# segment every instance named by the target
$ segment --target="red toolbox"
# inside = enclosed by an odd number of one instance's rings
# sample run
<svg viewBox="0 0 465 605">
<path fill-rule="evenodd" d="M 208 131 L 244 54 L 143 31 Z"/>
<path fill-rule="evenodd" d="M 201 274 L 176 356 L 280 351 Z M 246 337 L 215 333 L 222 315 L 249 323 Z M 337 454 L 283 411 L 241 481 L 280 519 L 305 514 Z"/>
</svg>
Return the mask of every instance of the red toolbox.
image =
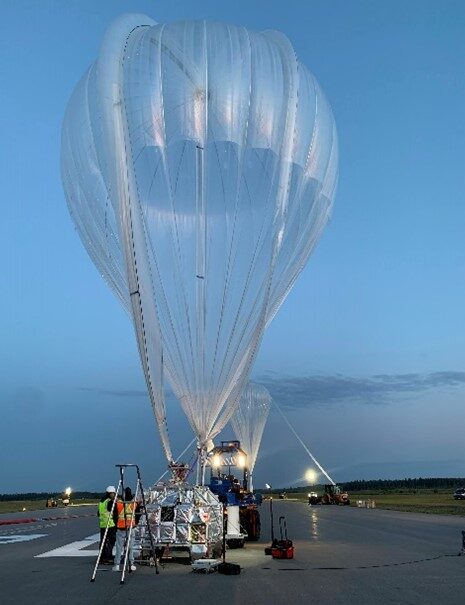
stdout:
<svg viewBox="0 0 465 605">
<path fill-rule="evenodd" d="M 280 540 L 276 540 L 272 546 L 271 551 L 272 558 L 277 559 L 293 559 L 294 555 L 294 549 L 292 540 L 288 540 L 287 530 L 287 526 L 286 521 L 284 516 L 279 517 L 280 535 Z"/>
<path fill-rule="evenodd" d="M 285 548 L 283 547 L 278 547 L 280 546 L 273 548 L 271 554 L 273 559 L 293 559 L 294 555 L 294 548 L 293 546 Z"/>
</svg>

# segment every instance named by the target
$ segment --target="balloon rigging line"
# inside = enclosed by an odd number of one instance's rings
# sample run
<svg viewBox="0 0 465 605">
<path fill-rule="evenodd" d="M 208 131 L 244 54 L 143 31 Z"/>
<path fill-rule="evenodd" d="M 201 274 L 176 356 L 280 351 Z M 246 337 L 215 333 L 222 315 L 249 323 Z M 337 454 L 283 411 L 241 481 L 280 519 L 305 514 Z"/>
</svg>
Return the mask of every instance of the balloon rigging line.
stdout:
<svg viewBox="0 0 465 605">
<path fill-rule="evenodd" d="M 194 443 L 196 440 L 195 436 L 192 440 L 186 447 L 176 458 L 176 464 L 179 460 L 188 450 Z M 164 472 L 158 479 L 155 483 L 154 485 L 158 484 L 168 472 L 170 470 L 168 469 L 164 471 Z"/>
<path fill-rule="evenodd" d="M 336 484 L 334 481 L 325 470 L 310 451 L 306 445 L 300 437 L 290 422 L 284 414 L 278 405 L 275 399 L 272 399 L 273 403 L 281 416 L 291 431 L 302 446 L 311 459 L 319 469 L 325 476 L 329 480 L 331 484 L 335 486 Z"/>
</svg>

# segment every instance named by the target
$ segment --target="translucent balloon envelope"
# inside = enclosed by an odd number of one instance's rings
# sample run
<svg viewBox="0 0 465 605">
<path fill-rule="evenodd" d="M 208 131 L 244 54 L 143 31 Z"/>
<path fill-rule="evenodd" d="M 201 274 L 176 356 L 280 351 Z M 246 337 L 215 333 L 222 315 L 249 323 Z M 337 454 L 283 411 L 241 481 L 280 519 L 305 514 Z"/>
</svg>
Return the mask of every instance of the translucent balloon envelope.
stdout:
<svg viewBox="0 0 465 605">
<path fill-rule="evenodd" d="M 171 455 L 167 438 L 162 383 L 163 368 L 202 446 L 227 424 L 247 379 L 265 328 L 273 317 L 304 266 L 329 217 L 337 179 L 337 137 L 331 110 L 313 76 L 297 59 L 287 38 L 276 32 L 255 33 L 233 25 L 191 21 L 159 25 L 142 15 L 126 15 L 117 20 L 106 34 L 99 57 L 75 89 L 63 125 L 62 172 L 68 205 L 84 244 L 95 264 L 133 317 L 145 376 L 167 455 Z"/>
<path fill-rule="evenodd" d="M 235 434 L 241 444 L 241 448 L 247 453 L 247 466 L 249 473 L 249 488 L 253 491 L 252 477 L 267 418 L 271 407 L 271 396 L 267 389 L 263 386 L 250 381 L 246 386 L 240 398 L 234 413 L 231 418 L 231 424 Z"/>
</svg>

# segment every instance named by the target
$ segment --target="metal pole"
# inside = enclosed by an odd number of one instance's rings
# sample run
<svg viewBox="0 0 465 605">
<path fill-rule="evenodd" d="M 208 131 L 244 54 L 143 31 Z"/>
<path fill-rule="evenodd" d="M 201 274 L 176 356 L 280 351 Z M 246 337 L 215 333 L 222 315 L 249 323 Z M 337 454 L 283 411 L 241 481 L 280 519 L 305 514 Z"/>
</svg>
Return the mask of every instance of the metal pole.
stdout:
<svg viewBox="0 0 465 605">
<path fill-rule="evenodd" d="M 270 512 L 271 532 L 271 542 L 273 543 L 275 538 L 274 531 L 274 524 L 273 505 L 273 500 L 271 496 L 270 497 Z"/>
<path fill-rule="evenodd" d="M 226 513 L 226 505 L 227 504 L 223 503 L 223 531 L 222 546 L 223 564 L 225 563 L 226 559 L 226 554 L 225 556 L 226 550 L 226 532 L 225 528 L 226 516 L 225 511 Z"/>
</svg>

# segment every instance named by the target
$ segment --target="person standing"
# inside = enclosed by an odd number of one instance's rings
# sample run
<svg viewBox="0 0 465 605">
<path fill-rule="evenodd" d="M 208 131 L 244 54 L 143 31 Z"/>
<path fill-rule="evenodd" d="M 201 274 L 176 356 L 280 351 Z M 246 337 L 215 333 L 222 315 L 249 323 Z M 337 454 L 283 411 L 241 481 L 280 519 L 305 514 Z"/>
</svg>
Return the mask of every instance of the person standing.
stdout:
<svg viewBox="0 0 465 605">
<path fill-rule="evenodd" d="M 128 550 L 128 558 L 131 571 L 135 571 L 133 546 L 134 544 L 134 527 L 138 524 L 140 517 L 140 510 L 141 508 L 139 503 L 134 502 L 131 489 L 128 486 L 124 491 L 124 496 L 122 501 L 117 501 L 113 514 L 113 519 L 116 525 L 116 540 L 115 555 L 113 571 L 120 571 L 121 558 L 125 549 L 126 539 L 128 538 L 129 542 L 126 546 Z"/>
<path fill-rule="evenodd" d="M 113 560 L 112 551 L 115 544 L 116 536 L 116 526 L 111 514 L 111 510 L 116 494 L 116 489 L 112 484 L 106 488 L 106 493 L 101 499 L 98 506 L 98 512 L 100 531 L 100 547 L 104 539 L 107 525 L 108 529 L 106 538 L 102 552 L 101 561 L 102 564 L 112 564 Z"/>
</svg>

